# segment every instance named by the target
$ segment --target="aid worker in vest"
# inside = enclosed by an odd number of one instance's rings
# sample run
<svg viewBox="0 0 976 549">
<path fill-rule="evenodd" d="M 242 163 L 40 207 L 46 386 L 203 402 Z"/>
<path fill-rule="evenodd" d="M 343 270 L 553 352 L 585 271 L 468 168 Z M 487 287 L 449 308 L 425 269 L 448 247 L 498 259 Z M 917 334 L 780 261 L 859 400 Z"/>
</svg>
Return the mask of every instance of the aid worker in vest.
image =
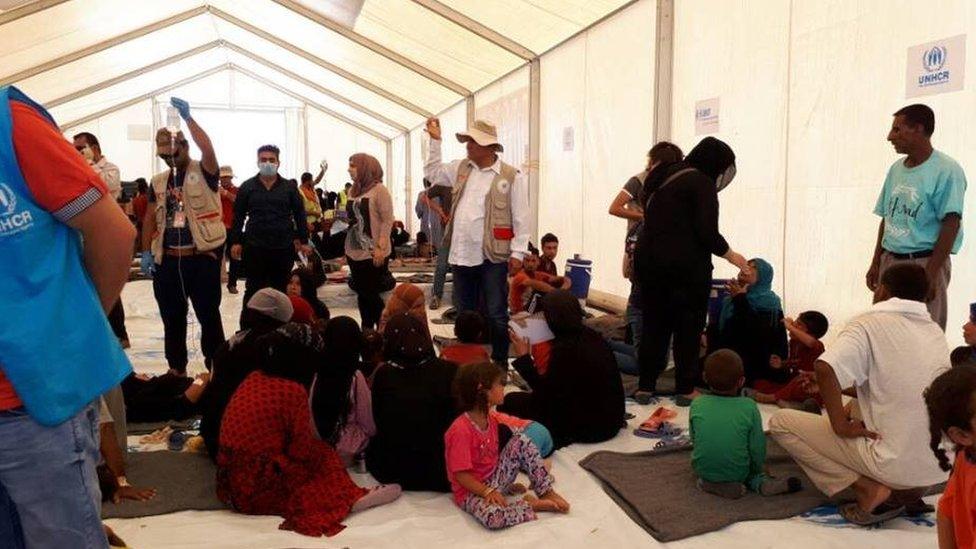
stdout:
<svg viewBox="0 0 976 549">
<path fill-rule="evenodd" d="M 215 352 L 225 339 L 219 309 L 221 298 L 220 258 L 226 236 L 219 192 L 219 168 L 210 138 L 191 116 L 188 102 L 173 97 L 170 102 L 177 108 L 202 156 L 200 161 L 190 159 L 189 144 L 181 131 L 173 136 L 164 127 L 156 133 L 157 155 L 171 168 L 154 176 L 150 184 L 149 207 L 143 221 L 142 266 L 144 273 L 154 269 L 153 288 L 164 326 L 165 356 L 172 374 L 185 376 L 188 361 L 187 346 L 187 323 L 188 301 L 192 303 L 200 326 L 202 351 L 208 368 Z"/>
<path fill-rule="evenodd" d="M 454 290 L 457 294 L 459 311 L 479 309 L 479 304 L 483 303 L 490 323 L 490 338 L 492 346 L 492 360 L 507 367 L 508 351 L 508 276 L 520 270 L 522 259 L 528 251 L 529 235 L 529 214 L 528 187 L 524 176 L 513 167 L 501 161 L 498 155 L 504 149 L 498 142 L 495 126 L 479 119 L 465 132 L 456 134 L 457 140 L 466 144 L 467 158 L 441 163 L 441 129 L 438 119 L 429 119 L 426 127 L 431 139 L 423 175 L 433 184 L 453 187 L 453 201 L 444 238 L 445 243 L 450 243 L 449 259 L 454 277 Z"/>
<path fill-rule="evenodd" d="M 98 462 L 98 396 L 121 382 L 132 370 L 104 315 L 114 305 L 128 276 L 135 230 L 101 179 L 67 141 L 46 111 L 12 86 L 0 90 L 0 256 L 0 302 L 4 318 L 0 323 L 0 546 L 40 548 L 109 547 L 100 520 L 100 495 L 95 467 Z"/>
</svg>

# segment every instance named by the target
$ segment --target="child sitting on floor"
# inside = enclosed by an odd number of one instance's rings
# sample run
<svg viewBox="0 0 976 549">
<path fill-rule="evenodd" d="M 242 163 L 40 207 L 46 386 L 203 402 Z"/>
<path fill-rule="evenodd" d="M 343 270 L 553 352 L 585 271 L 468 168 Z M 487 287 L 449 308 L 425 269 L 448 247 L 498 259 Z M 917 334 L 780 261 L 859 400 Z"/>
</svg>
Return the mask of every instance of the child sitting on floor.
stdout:
<svg viewBox="0 0 976 549">
<path fill-rule="evenodd" d="M 734 351 L 722 349 L 706 357 L 704 377 L 713 394 L 699 396 L 693 400 L 690 410 L 690 432 L 693 444 L 692 466 L 698 477 L 698 486 L 703 491 L 731 499 L 742 497 L 748 489 L 766 496 L 800 491 L 801 485 L 799 478 L 773 479 L 764 473 L 766 442 L 760 414 L 756 403 L 749 398 L 737 396 L 745 381 L 742 360 Z"/>
<path fill-rule="evenodd" d="M 447 472 L 456 504 L 476 518 L 481 524 L 490 529 L 499 529 L 534 520 L 538 511 L 568 513 L 570 504 L 552 489 L 554 480 L 545 467 L 539 448 L 523 433 L 514 433 L 500 422 L 492 408 L 504 400 L 503 372 L 490 362 L 480 362 L 459 367 L 454 384 L 459 407 L 463 412 L 452 424 L 444 435 Z M 530 478 L 530 487 L 538 497 L 527 494 L 510 504 L 505 496 L 525 493 L 525 487 L 515 482 L 520 470 Z"/>
<path fill-rule="evenodd" d="M 455 322 L 454 333 L 459 342 L 455 344 L 446 346 L 441 351 L 441 359 L 456 363 L 460 366 L 476 362 L 490 362 L 490 357 L 486 348 L 481 342 L 486 332 L 486 324 L 481 314 L 476 311 L 469 310 L 460 312 Z"/>
<path fill-rule="evenodd" d="M 766 380 L 757 380 L 754 384 L 755 391 L 743 392 L 760 403 L 776 404 L 780 407 L 802 409 L 819 414 L 822 403 L 813 373 L 814 363 L 824 351 L 824 346 L 820 340 L 827 332 L 829 325 L 827 318 L 819 311 L 805 311 L 795 320 L 788 318 L 784 319 L 783 323 L 790 336 L 789 357 L 784 362 L 778 355 L 770 358 L 770 368 L 787 371 L 793 377 L 785 385 Z"/>
<path fill-rule="evenodd" d="M 525 311 L 532 313 L 536 312 L 542 296 L 556 289 L 569 289 L 572 281 L 567 277 L 553 276 L 538 270 L 540 263 L 539 250 L 532 249 L 523 259 L 522 269 L 512 277 L 510 288 L 509 305 L 512 315 Z"/>
<path fill-rule="evenodd" d="M 937 517 L 939 549 L 972 548 L 976 539 L 976 525 L 973 518 L 973 510 L 976 506 L 976 428 L 976 415 L 973 410 L 976 399 L 976 365 L 962 364 L 940 374 L 924 392 L 930 425 L 930 445 L 944 471 L 953 471 L 943 494 L 939 500 Z M 941 448 L 944 437 L 954 442 L 955 459 L 952 467 L 945 450 Z"/>
</svg>

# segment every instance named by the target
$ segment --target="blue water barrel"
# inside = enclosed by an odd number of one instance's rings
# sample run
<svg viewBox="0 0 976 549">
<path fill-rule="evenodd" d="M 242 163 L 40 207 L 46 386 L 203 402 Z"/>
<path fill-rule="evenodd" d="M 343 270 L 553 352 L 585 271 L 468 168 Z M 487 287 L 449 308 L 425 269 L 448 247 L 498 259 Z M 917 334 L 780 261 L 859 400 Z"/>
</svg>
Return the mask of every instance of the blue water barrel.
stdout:
<svg viewBox="0 0 976 549">
<path fill-rule="evenodd" d="M 708 325 L 717 324 L 724 299 L 730 295 L 726 287 L 730 279 L 712 279 L 708 305 Z"/>
<path fill-rule="evenodd" d="M 566 263 L 565 274 L 571 281 L 571 291 L 577 298 L 583 299 L 587 298 L 592 275 L 592 261 L 583 259 L 577 254 L 572 259 L 568 259 Z"/>
</svg>

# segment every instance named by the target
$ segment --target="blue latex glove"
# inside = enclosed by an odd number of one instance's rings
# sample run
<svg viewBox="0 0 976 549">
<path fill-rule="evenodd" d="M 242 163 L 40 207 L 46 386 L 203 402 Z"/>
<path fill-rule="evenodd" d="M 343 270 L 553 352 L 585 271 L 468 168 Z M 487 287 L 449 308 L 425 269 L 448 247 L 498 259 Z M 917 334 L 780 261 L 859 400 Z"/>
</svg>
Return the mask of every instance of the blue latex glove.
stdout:
<svg viewBox="0 0 976 549">
<path fill-rule="evenodd" d="M 190 107 L 188 102 L 179 98 L 175 97 L 171 97 L 171 105 L 176 108 L 179 112 L 181 117 L 184 121 L 188 121 L 191 119 L 190 112 Z"/>
<path fill-rule="evenodd" d="M 140 266 L 140 270 L 144 276 L 151 277 L 153 273 L 154 267 L 154 260 L 151 251 L 141 251 Z"/>
</svg>

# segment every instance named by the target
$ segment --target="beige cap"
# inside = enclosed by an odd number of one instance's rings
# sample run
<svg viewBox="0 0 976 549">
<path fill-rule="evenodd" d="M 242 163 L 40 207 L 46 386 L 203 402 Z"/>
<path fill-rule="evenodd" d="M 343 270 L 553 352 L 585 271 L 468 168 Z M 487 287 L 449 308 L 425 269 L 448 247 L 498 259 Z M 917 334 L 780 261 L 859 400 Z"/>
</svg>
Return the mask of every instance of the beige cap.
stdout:
<svg viewBox="0 0 976 549">
<path fill-rule="evenodd" d="M 225 166 L 220 166 L 219 171 L 219 177 L 229 177 L 234 178 L 234 173 L 232 167 L 228 165 L 223 165 Z"/>
<path fill-rule="evenodd" d="M 482 120 L 476 120 L 468 129 L 466 132 L 456 134 L 458 141 L 463 143 L 470 140 L 482 146 L 497 146 L 500 152 L 504 150 L 502 145 L 498 142 L 496 127 L 488 121 Z"/>
</svg>

